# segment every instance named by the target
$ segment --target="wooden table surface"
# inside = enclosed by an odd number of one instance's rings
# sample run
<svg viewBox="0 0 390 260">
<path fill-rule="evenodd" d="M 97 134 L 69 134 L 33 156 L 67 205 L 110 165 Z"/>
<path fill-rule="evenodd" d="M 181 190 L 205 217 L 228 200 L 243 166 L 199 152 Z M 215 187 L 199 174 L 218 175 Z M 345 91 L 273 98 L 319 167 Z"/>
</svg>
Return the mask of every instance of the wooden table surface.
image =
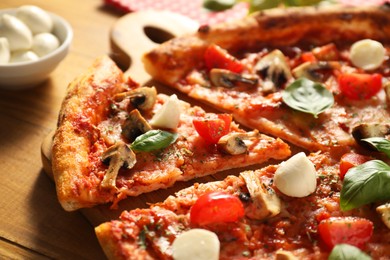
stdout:
<svg viewBox="0 0 390 260">
<path fill-rule="evenodd" d="M 65 93 L 67 84 L 76 76 L 85 71 L 97 56 L 110 53 L 109 35 L 110 27 L 121 15 L 105 7 L 102 0 L 0 0 L 0 9 L 7 8 L 12 8 L 27 4 L 37 5 L 46 10 L 57 14 L 69 21 L 74 31 L 74 37 L 69 54 L 51 75 L 46 82 L 34 88 L 21 91 L 0 90 L 0 259 L 106 259 L 94 234 L 93 227 L 80 212 L 66 213 L 58 203 L 54 186 L 51 180 L 43 173 L 40 152 L 41 141 L 55 128 L 59 108 Z"/>
</svg>

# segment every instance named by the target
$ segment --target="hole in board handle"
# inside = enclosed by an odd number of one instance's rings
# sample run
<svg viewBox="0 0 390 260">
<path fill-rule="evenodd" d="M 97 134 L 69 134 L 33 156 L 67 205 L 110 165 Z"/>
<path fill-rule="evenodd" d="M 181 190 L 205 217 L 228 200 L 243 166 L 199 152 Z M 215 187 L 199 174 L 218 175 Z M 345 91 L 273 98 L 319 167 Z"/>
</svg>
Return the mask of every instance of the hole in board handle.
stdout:
<svg viewBox="0 0 390 260">
<path fill-rule="evenodd" d="M 144 32 L 147 37 L 152 41 L 155 43 L 160 44 L 169 40 L 175 37 L 174 35 L 160 28 L 155 27 L 151 26 L 145 26 L 144 28 Z"/>
</svg>

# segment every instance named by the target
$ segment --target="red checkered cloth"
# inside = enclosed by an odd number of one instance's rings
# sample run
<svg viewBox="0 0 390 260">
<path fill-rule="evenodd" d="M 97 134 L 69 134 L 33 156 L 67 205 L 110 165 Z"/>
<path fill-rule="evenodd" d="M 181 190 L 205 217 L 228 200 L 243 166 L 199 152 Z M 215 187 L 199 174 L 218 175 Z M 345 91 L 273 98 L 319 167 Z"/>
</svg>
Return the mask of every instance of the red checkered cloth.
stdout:
<svg viewBox="0 0 390 260">
<path fill-rule="evenodd" d="M 186 16 L 202 24 L 213 24 L 243 17 L 248 14 L 248 3 L 244 2 L 241 2 L 237 4 L 232 8 L 225 11 L 217 12 L 210 12 L 202 7 L 203 0 L 103 0 L 107 5 L 112 6 L 125 13 L 130 12 L 153 9 L 154 10 L 163 10 L 175 12 Z M 348 5 L 356 5 L 379 4 L 390 1 L 390 0 L 338 0 L 342 3 Z"/>
</svg>

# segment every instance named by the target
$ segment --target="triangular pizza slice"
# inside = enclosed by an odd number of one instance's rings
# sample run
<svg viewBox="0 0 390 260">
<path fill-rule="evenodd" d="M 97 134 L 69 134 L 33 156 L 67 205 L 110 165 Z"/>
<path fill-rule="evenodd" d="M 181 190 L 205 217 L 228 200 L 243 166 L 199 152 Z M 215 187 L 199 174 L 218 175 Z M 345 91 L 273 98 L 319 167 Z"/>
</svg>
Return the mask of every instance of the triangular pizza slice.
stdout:
<svg viewBox="0 0 390 260">
<path fill-rule="evenodd" d="M 231 114 L 221 114 L 209 113 L 200 108 L 179 100 L 176 95 L 169 96 L 157 93 L 155 87 L 142 87 L 125 76 L 110 58 L 105 56 L 96 60 L 89 70 L 70 84 L 59 114 L 58 127 L 54 135 L 52 151 L 52 167 L 59 200 L 64 209 L 70 211 L 103 203 L 114 202 L 114 208 L 118 201 L 128 196 L 133 196 L 171 186 L 177 181 L 183 181 L 212 174 L 229 169 L 258 164 L 273 159 L 282 159 L 290 156 L 290 148 L 284 141 L 261 134 L 257 131 L 245 131 L 232 121 Z"/>
<path fill-rule="evenodd" d="M 390 118 L 388 106 L 390 78 L 389 67 L 390 6 L 385 4 L 377 7 L 347 7 L 343 6 L 294 8 L 279 8 L 252 14 L 241 20 L 210 26 L 201 26 L 197 33 L 176 38 L 162 44 L 144 55 L 143 59 L 146 69 L 152 77 L 184 93 L 193 98 L 207 103 L 222 111 L 232 113 L 237 121 L 245 126 L 282 139 L 310 151 L 340 150 L 345 151 L 356 145 L 355 135 L 363 128 L 378 125 L 388 125 Z M 387 131 L 380 135 L 387 135 Z"/>
</svg>

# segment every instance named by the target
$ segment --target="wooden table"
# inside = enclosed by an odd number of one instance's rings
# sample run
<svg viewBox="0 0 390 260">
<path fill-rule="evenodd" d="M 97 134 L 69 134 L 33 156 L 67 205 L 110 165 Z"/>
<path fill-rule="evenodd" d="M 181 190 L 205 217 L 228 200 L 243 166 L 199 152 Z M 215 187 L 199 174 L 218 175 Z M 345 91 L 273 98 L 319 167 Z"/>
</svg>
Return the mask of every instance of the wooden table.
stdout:
<svg viewBox="0 0 390 260">
<path fill-rule="evenodd" d="M 69 55 L 65 59 L 56 69 L 46 82 L 32 89 L 17 91 L 0 90 L 0 247 L 0 259 L 106 259 L 94 234 L 93 227 L 80 212 L 67 213 L 61 208 L 57 200 L 54 185 L 42 170 L 40 148 L 42 141 L 54 128 L 56 124 L 59 107 L 64 96 L 67 84 L 76 76 L 85 71 L 97 56 L 109 53 L 110 49 L 109 38 L 110 27 L 121 15 L 106 8 L 101 0 L 49 0 L 0 0 L 0 8 L 12 8 L 27 4 L 37 5 L 44 9 L 57 14 L 69 21 L 74 31 L 74 38 Z"/>
</svg>

